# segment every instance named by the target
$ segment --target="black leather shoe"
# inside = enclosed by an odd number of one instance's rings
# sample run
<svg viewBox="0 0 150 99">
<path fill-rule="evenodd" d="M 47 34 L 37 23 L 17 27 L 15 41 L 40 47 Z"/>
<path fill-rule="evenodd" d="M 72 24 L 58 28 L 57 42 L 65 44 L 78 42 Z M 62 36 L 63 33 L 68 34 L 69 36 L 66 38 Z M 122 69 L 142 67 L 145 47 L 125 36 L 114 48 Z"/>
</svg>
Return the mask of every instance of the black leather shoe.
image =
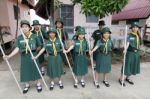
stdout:
<svg viewBox="0 0 150 99">
<path fill-rule="evenodd" d="M 49 90 L 50 88 L 51 92 L 54 88 L 54 86 L 50 86 Z"/>
<path fill-rule="evenodd" d="M 37 92 L 41 92 L 42 90 L 42 86 L 40 85 L 38 86 L 37 87 Z"/>
<path fill-rule="evenodd" d="M 103 81 L 103 83 L 106 87 L 110 87 L 110 85 L 107 81 Z"/>
<path fill-rule="evenodd" d="M 134 85 L 134 83 L 131 79 L 127 78 L 124 80 L 127 81 L 129 84 Z"/>
<path fill-rule="evenodd" d="M 46 75 L 45 74 L 45 72 L 43 71 L 41 71 L 42 76 Z"/>
<path fill-rule="evenodd" d="M 100 86 L 98 82 L 94 82 L 94 85 L 97 87 L 95 88 L 100 88 Z"/>
<path fill-rule="evenodd" d="M 119 79 L 118 81 L 121 86 L 123 83 L 123 87 L 127 86 L 124 84 L 126 83 L 124 83 Z"/>
<path fill-rule="evenodd" d="M 82 88 L 83 87 L 85 87 L 85 82 L 83 80 L 81 83 Z"/>
<path fill-rule="evenodd" d="M 60 90 L 61 89 L 65 88 L 64 87 L 62 83 L 59 83 Z"/>
<path fill-rule="evenodd" d="M 76 84 L 74 84 L 74 88 L 78 88 L 78 85 Z"/>
<path fill-rule="evenodd" d="M 31 86 L 26 87 L 28 86 L 24 87 L 23 94 L 26 94 L 28 91 L 30 87 Z"/>
</svg>

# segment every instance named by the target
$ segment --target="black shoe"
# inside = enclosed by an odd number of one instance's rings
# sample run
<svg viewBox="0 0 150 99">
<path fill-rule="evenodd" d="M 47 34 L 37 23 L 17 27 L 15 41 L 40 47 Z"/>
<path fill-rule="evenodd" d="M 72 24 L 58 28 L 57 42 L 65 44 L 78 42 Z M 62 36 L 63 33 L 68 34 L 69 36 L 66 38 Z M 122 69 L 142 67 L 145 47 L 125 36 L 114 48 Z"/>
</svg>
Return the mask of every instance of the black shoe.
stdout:
<svg viewBox="0 0 150 99">
<path fill-rule="evenodd" d="M 103 83 L 106 87 L 110 87 L 109 83 L 107 81 L 103 81 Z"/>
<path fill-rule="evenodd" d="M 64 74 L 66 74 L 66 71 L 64 71 Z"/>
<path fill-rule="evenodd" d="M 41 92 L 42 90 L 42 86 L 40 85 L 38 86 L 37 87 L 37 92 Z"/>
<path fill-rule="evenodd" d="M 45 74 L 45 72 L 43 71 L 41 71 L 42 76 L 46 75 Z"/>
<path fill-rule="evenodd" d="M 60 89 L 63 89 L 64 87 L 62 83 L 63 82 L 59 82 L 59 85 Z"/>
<path fill-rule="evenodd" d="M 124 84 L 126 83 L 124 83 L 119 79 L 118 81 L 121 86 L 123 83 L 123 87 L 127 86 Z"/>
<path fill-rule="evenodd" d="M 23 94 L 26 94 L 28 91 L 30 87 L 31 86 L 26 87 L 28 86 L 24 87 Z"/>
<path fill-rule="evenodd" d="M 74 84 L 74 88 L 78 88 L 78 84 Z"/>
<path fill-rule="evenodd" d="M 98 82 L 94 82 L 94 85 L 97 87 L 95 88 L 100 88 L 100 86 Z"/>
<path fill-rule="evenodd" d="M 84 87 L 85 87 L 85 82 L 83 81 L 81 81 L 81 86 Z"/>
<path fill-rule="evenodd" d="M 127 81 L 129 84 L 134 85 L 134 83 L 131 79 L 127 78 L 124 80 Z"/>
<path fill-rule="evenodd" d="M 50 88 L 48 89 L 53 90 L 54 88 L 54 86 L 50 86 Z"/>
</svg>

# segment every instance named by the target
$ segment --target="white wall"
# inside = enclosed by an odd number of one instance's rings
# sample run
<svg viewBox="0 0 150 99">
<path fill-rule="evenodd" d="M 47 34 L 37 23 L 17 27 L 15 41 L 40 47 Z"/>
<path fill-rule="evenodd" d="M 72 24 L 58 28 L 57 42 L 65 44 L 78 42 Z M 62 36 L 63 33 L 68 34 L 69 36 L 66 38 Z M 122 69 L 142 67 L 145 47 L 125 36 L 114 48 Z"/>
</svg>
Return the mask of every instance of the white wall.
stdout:
<svg viewBox="0 0 150 99">
<path fill-rule="evenodd" d="M 93 27 L 98 27 L 97 24 L 98 26 L 98 22 L 96 23 L 87 23 L 86 20 L 86 16 L 84 14 L 80 13 L 81 9 L 81 7 L 78 3 L 78 5 L 75 5 L 74 10 L 74 26 L 80 25 L 83 26 L 90 27 L 88 26 Z M 103 18 L 106 23 L 106 25 L 110 27 L 111 25 L 111 16 L 112 15 L 108 16 L 104 18 Z M 71 0 L 61 0 L 60 1 L 64 3 L 62 4 L 72 4 Z"/>
</svg>

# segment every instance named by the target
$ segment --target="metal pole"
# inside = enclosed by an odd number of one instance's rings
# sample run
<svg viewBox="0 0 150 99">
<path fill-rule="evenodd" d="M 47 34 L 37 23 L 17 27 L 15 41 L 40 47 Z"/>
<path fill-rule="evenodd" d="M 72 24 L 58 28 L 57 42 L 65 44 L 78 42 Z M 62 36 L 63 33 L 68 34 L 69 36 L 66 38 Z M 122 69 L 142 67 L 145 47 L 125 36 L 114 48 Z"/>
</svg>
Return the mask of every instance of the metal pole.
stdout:
<svg viewBox="0 0 150 99">
<path fill-rule="evenodd" d="M 125 51 L 124 56 L 123 66 L 122 79 L 122 86 L 123 88 L 124 79 L 124 75 L 125 67 L 126 55 L 126 51 Z M 127 50 L 127 36 L 128 28 L 126 24 L 125 31 L 125 36 L 124 40 L 125 38 L 124 50 L 126 50 Z"/>
<path fill-rule="evenodd" d="M 12 75 L 18 87 L 21 94 L 22 94 L 22 90 L 18 81 L 13 71 L 12 67 L 9 62 L 7 58 L 6 60 L 5 60 L 7 64 Z M 0 43 L 0 49 L 4 57 L 5 56 L 6 56 L 2 47 Z"/>
<path fill-rule="evenodd" d="M 96 79 L 95 78 L 95 72 L 93 62 L 93 55 L 90 55 L 90 58 L 92 70 L 94 83 L 95 83 Z M 88 42 L 89 50 L 91 49 L 90 39 L 88 29 L 87 30 L 88 35 L 87 33 L 88 37 L 88 41 L 87 39 Z"/>
<path fill-rule="evenodd" d="M 37 63 L 35 59 L 33 60 L 40 75 L 45 86 L 47 90 L 49 90 L 47 85 L 41 73 Z M 25 38 L 25 36 L 21 29 L 20 30 L 22 35 L 26 43 L 28 48 L 31 55 L 32 58 L 33 56 L 33 54 L 27 41 Z"/>
</svg>

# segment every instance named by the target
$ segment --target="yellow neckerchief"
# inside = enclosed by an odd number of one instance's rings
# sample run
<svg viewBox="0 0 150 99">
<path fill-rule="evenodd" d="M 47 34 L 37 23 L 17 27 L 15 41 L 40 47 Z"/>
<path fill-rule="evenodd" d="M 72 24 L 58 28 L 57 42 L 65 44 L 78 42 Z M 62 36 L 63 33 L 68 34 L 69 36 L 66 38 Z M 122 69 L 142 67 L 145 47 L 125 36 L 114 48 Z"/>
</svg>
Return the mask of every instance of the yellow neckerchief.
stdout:
<svg viewBox="0 0 150 99">
<path fill-rule="evenodd" d="M 57 32 L 60 39 L 61 41 L 62 39 L 62 30 L 61 32 L 62 29 L 61 28 L 57 28 Z"/>
<path fill-rule="evenodd" d="M 139 35 L 137 33 L 133 32 L 130 33 L 136 36 L 136 40 L 137 48 L 139 48 L 140 42 Z"/>
<path fill-rule="evenodd" d="M 57 56 L 57 50 L 55 44 L 56 38 L 55 36 L 54 40 L 50 39 L 50 40 L 52 43 L 53 50 L 54 54 L 54 56 Z"/>
<path fill-rule="evenodd" d="M 28 36 L 25 37 L 26 42 L 29 44 L 29 40 L 32 34 L 31 31 Z M 25 49 L 25 53 L 28 54 L 28 49 L 29 49 L 26 43 Z"/>
<path fill-rule="evenodd" d="M 79 54 L 82 55 L 83 55 L 83 47 L 82 49 L 84 38 L 83 40 L 79 40 L 80 42 Z"/>
<path fill-rule="evenodd" d="M 37 36 L 39 36 L 39 32 L 41 32 L 39 30 L 35 30 Z"/>
<path fill-rule="evenodd" d="M 103 50 L 103 54 L 105 52 L 107 55 L 108 51 L 108 43 L 109 39 L 107 39 L 107 40 L 103 38 L 103 39 L 105 42 L 104 49 Z"/>
</svg>

